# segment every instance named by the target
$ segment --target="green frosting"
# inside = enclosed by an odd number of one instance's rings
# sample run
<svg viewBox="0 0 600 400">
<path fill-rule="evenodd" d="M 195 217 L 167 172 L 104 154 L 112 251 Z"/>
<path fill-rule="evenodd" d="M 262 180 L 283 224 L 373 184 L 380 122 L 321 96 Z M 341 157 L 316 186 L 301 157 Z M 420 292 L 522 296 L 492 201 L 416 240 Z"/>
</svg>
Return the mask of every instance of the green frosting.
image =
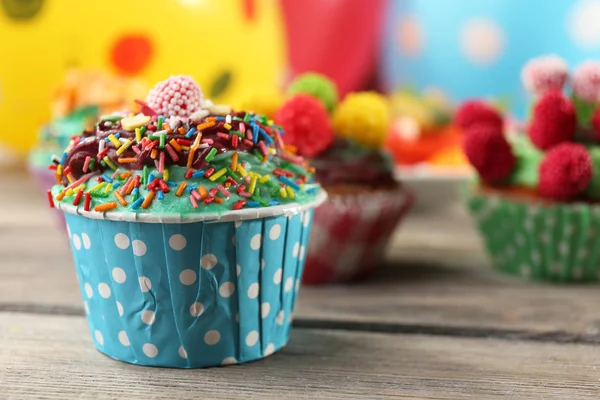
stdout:
<svg viewBox="0 0 600 400">
<path fill-rule="evenodd" d="M 38 167 L 47 166 L 50 162 L 52 155 L 60 155 L 67 146 L 72 136 L 80 134 L 84 129 L 94 122 L 99 112 L 98 107 L 94 106 L 89 106 L 78 109 L 63 117 L 54 119 L 40 129 L 38 136 L 38 143 L 31 152 L 29 158 L 29 163 L 34 166 Z"/>
<path fill-rule="evenodd" d="M 600 199 L 600 148 L 592 147 L 588 147 L 588 150 L 591 157 L 592 163 L 592 178 L 588 186 L 585 191 L 585 194 L 590 198 L 595 200 Z"/>
<path fill-rule="evenodd" d="M 170 142 L 166 133 L 157 134 L 155 124 L 162 126 L 168 123 L 160 116 L 157 123 L 142 115 L 124 118 L 118 115 L 101 117 L 96 128 L 96 135 L 73 140 L 62 155 L 61 164 L 57 166 L 57 172 L 65 185 L 57 185 L 51 188 L 55 204 L 77 206 L 79 212 L 122 212 L 186 218 L 198 214 L 221 214 L 235 210 L 291 204 L 307 204 L 324 198 L 320 185 L 314 182 L 314 169 L 303 159 L 289 152 L 283 144 L 278 126 L 267 124 L 266 118 L 241 112 L 227 117 L 212 115 L 209 119 L 187 120 L 168 119 L 172 125 L 179 124 L 179 128 L 172 130 Z M 182 145 L 178 158 L 172 146 L 177 147 L 176 138 L 200 143 L 200 137 L 209 142 L 198 149 L 200 165 L 192 162 L 194 156 L 188 146 Z M 256 134 L 255 142 L 245 137 L 242 144 L 231 145 L 234 136 L 243 135 L 235 129 L 243 129 L 244 124 Z M 125 129 L 133 124 L 142 127 L 137 134 L 143 138 L 138 141 L 133 134 Z M 151 157 L 150 150 L 139 150 L 159 142 L 167 142 L 162 149 L 160 144 L 154 148 L 158 155 Z M 91 197 L 90 209 L 86 211 L 84 198 L 76 199 L 80 191 Z M 95 145 L 104 145 L 103 156 L 96 156 Z M 165 170 L 159 174 L 158 165 L 162 156 Z M 82 162 L 86 157 L 91 164 L 85 169 Z M 113 142 L 124 148 L 117 152 Z M 138 188 L 134 189 L 132 183 L 139 180 Z M 166 156 L 172 159 L 172 163 L 165 163 Z M 189 157 L 192 168 L 186 166 Z M 121 136 L 122 141 L 118 140 L 114 133 Z M 150 167 L 155 161 L 157 167 Z M 106 121 L 111 121 L 107 129 Z M 137 153 L 131 149 L 136 146 Z"/>
<path fill-rule="evenodd" d="M 328 111 L 332 112 L 338 101 L 338 94 L 336 86 L 330 79 L 323 75 L 315 73 L 306 73 L 296 78 L 291 84 L 288 90 L 291 95 L 302 93 L 310 95 L 320 100 Z"/>
<path fill-rule="evenodd" d="M 539 180 L 539 166 L 545 154 L 532 144 L 527 136 L 523 134 L 518 134 L 510 139 L 511 145 L 517 161 L 515 168 L 509 180 L 510 184 L 532 188 L 536 188 Z"/>
<path fill-rule="evenodd" d="M 186 179 L 184 174 L 188 171 L 187 167 L 173 166 L 169 168 L 169 178 L 170 192 L 163 195 L 162 200 L 156 195 L 148 208 L 144 209 L 141 205 L 133 209 L 133 204 L 137 198 L 146 198 L 150 192 L 145 184 L 140 184 L 138 196 L 132 194 L 124 197 L 127 202 L 125 206 L 121 205 L 115 196 L 114 184 L 118 182 L 117 192 L 126 184 L 128 178 L 122 179 L 116 178 L 107 191 L 107 183 L 99 189 L 90 191 L 93 195 L 91 205 L 92 210 L 99 205 L 116 201 L 118 207 L 109 211 L 134 211 L 138 213 L 146 213 L 158 215 L 181 215 L 182 219 L 187 216 L 205 213 L 214 213 L 221 214 L 232 211 L 232 205 L 240 200 L 244 200 L 254 208 L 270 206 L 274 200 L 279 204 L 294 203 L 304 204 L 314 201 L 320 189 L 319 184 L 307 184 L 303 185 L 306 190 L 294 191 L 294 200 L 289 197 L 282 199 L 280 193 L 280 182 L 277 177 L 270 174 L 271 169 L 277 167 L 270 162 L 263 164 L 257 162 L 247 163 L 248 170 L 263 176 L 269 175 L 269 181 L 264 184 L 257 184 L 254 195 L 250 198 L 239 196 L 235 187 L 226 188 L 230 195 L 228 199 L 219 191 L 217 196 L 225 200 L 220 204 L 214 201 L 208 206 L 201 200 L 197 200 L 198 208 L 194 209 L 191 205 L 191 188 L 196 187 L 199 194 L 201 185 L 209 192 L 223 182 L 214 181 L 201 177 Z M 52 192 L 57 203 L 72 204 L 76 196 L 76 191 L 70 196 L 64 196 L 62 200 L 56 200 L 56 198 L 65 188 L 61 185 L 57 185 L 52 188 Z M 187 181 L 187 187 L 181 196 L 177 196 L 176 192 L 182 181 Z M 162 177 L 154 167 L 148 170 L 148 176 Z M 99 183 L 92 179 L 86 186 L 85 191 L 92 189 Z M 140 171 L 133 171 L 132 177 L 140 176 L 142 183 L 144 174 Z M 83 210 L 84 201 L 82 197 L 79 209 Z M 255 157 L 246 153 L 239 153 L 250 157 Z"/>
</svg>

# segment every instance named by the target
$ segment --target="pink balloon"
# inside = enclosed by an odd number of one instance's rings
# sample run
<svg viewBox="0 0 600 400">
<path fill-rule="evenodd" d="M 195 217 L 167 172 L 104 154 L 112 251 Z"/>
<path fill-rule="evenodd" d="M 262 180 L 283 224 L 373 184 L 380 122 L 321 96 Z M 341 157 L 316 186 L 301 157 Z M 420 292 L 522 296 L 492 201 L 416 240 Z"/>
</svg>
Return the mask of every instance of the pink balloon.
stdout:
<svg viewBox="0 0 600 400">
<path fill-rule="evenodd" d="M 282 0 L 282 5 L 288 40 L 289 56 L 292 77 L 300 73 L 311 71 L 323 73 L 336 81 L 341 94 L 359 89 L 368 84 L 375 70 L 382 31 L 384 11 L 388 0 Z"/>
</svg>

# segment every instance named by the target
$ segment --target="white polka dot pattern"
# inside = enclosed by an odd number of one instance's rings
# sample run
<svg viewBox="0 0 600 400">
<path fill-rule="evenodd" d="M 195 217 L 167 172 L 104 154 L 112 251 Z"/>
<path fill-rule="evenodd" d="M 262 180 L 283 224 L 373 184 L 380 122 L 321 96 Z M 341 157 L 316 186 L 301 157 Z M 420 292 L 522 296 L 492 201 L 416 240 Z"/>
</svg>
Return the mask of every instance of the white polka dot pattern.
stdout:
<svg viewBox="0 0 600 400">
<path fill-rule="evenodd" d="M 593 281 L 598 280 L 596 272 L 600 266 L 599 260 L 587 250 L 596 246 L 596 238 L 588 235 L 589 230 L 600 225 L 600 216 L 581 212 L 576 206 L 559 206 L 555 205 L 542 208 L 504 200 L 494 200 L 489 196 L 477 195 L 469 199 L 469 208 L 476 220 L 494 265 L 497 269 L 528 279 L 563 282 L 580 281 Z"/>
<path fill-rule="evenodd" d="M 308 240 L 307 227 L 311 225 L 310 212 L 290 216 L 274 217 L 263 220 L 249 220 L 242 223 L 227 222 L 206 224 L 199 228 L 197 224 L 139 224 L 128 222 L 93 220 L 68 215 L 71 241 L 82 284 L 84 304 L 95 345 L 111 357 L 128 362 L 157 366 L 191 367 L 234 364 L 268 356 L 287 343 L 289 332 L 289 320 L 295 299 L 294 289 L 299 283 L 300 269 Z M 230 237 L 237 238 L 235 246 L 231 243 Z"/>
</svg>

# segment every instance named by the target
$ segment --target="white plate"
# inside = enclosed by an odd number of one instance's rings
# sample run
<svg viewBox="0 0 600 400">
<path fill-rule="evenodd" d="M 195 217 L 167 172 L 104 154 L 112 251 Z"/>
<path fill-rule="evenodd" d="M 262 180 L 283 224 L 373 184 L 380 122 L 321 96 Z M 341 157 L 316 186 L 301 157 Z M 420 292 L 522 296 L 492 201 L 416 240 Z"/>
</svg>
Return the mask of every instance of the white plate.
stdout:
<svg viewBox="0 0 600 400">
<path fill-rule="evenodd" d="M 396 167 L 395 172 L 396 179 L 404 184 L 415 196 L 414 208 L 419 211 L 424 211 L 456 206 L 460 199 L 460 188 L 474 176 L 472 171 L 467 168 L 448 168 L 432 167 L 422 164 L 421 165 L 408 167 Z"/>
</svg>

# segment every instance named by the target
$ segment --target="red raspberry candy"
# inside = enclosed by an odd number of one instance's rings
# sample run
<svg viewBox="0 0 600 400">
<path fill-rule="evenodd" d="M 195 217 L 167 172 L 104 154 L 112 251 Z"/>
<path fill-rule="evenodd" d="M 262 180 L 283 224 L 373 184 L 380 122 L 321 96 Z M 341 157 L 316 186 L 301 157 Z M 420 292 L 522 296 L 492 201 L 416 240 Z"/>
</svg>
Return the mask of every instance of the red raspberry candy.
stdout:
<svg viewBox="0 0 600 400">
<path fill-rule="evenodd" d="M 197 110 L 200 109 L 203 101 L 203 94 L 201 89 L 195 81 L 189 76 L 178 75 L 169 77 L 167 80 L 159 82 L 150 92 L 146 100 L 149 107 L 157 113 L 166 117 L 176 116 L 183 117 L 188 117 Z"/>
<path fill-rule="evenodd" d="M 457 109 L 454 118 L 455 123 L 462 129 L 465 131 L 475 124 L 480 125 L 491 125 L 501 130 L 503 125 L 503 119 L 499 112 L 484 102 L 477 100 L 472 100 L 464 103 Z"/>
<path fill-rule="evenodd" d="M 463 145 L 465 154 L 471 164 L 477 171 L 481 178 L 488 183 L 498 183 L 506 179 L 511 174 L 516 163 L 516 159 L 508 142 L 501 129 L 496 126 L 483 124 L 473 126 L 465 133 Z"/>
<path fill-rule="evenodd" d="M 298 149 L 299 154 L 308 157 L 314 157 L 329 147 L 334 139 L 334 135 L 328 113 L 320 101 L 313 97 L 305 94 L 298 94 L 287 101 L 277 112 L 275 116 L 275 122 L 283 127 L 285 134 L 285 142 L 294 146 Z"/>
<path fill-rule="evenodd" d="M 548 151 L 539 168 L 539 192 L 541 196 L 560 201 L 566 201 L 573 200 L 586 189 L 592 177 L 592 160 L 587 150 L 583 145 L 575 143 L 561 143 Z"/>
<path fill-rule="evenodd" d="M 543 95 L 534 108 L 532 120 L 528 130 L 531 141 L 535 146 L 543 150 L 548 149 L 563 142 L 572 141 L 575 135 L 577 126 L 576 112 L 572 102 L 559 91 L 550 91 Z"/>
</svg>

